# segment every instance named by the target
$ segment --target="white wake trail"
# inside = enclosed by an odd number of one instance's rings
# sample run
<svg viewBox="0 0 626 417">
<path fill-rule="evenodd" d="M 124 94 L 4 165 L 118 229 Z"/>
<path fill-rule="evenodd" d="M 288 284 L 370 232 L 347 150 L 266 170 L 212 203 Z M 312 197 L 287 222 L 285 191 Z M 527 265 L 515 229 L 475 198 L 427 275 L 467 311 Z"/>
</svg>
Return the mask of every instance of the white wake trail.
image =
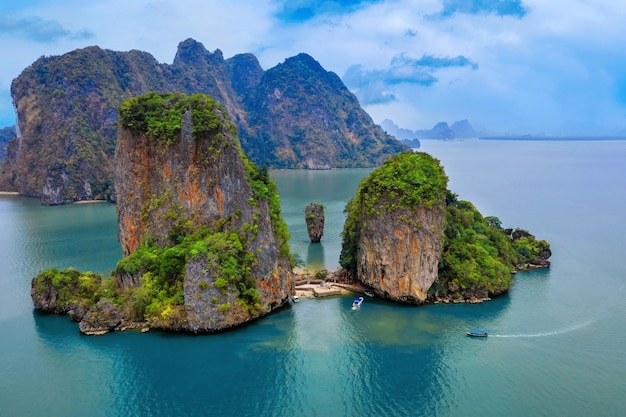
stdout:
<svg viewBox="0 0 626 417">
<path fill-rule="evenodd" d="M 561 329 L 557 330 L 537 333 L 529 334 L 490 334 L 489 337 L 510 338 L 528 338 L 541 337 L 552 336 L 562 334 L 581 329 L 588 326 L 594 322 L 590 320 L 578 324 Z"/>
</svg>

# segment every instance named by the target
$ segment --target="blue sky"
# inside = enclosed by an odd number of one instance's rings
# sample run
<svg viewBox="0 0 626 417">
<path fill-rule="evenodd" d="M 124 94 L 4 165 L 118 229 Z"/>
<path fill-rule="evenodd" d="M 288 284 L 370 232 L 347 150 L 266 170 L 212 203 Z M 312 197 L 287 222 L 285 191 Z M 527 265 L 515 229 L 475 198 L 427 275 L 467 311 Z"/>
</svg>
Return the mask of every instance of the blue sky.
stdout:
<svg viewBox="0 0 626 417">
<path fill-rule="evenodd" d="M 303 51 L 342 78 L 377 124 L 388 117 L 405 129 L 429 128 L 440 121 L 468 120 L 474 125 L 494 133 L 537 134 L 626 135 L 626 1 L 604 0 L 300 0 L 239 0 L 235 2 L 204 0 L 106 0 L 95 2 L 80 0 L 23 0 L 0 5 L 0 49 L 4 58 L 0 70 L 0 127 L 15 123 L 10 92 L 11 81 L 40 56 L 58 55 L 90 45 L 121 51 L 137 49 L 151 53 L 160 62 L 172 63 L 178 43 L 190 37 L 202 42 L 208 50 L 222 49 L 225 57 L 252 51 L 266 70 Z"/>
</svg>

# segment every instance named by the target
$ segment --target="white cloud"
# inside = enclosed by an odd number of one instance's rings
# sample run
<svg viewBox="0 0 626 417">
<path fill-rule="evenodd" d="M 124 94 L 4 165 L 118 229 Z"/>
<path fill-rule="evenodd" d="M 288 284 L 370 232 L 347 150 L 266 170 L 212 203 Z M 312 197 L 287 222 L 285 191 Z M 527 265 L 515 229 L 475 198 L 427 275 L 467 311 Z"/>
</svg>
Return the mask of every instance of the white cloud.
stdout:
<svg viewBox="0 0 626 417">
<path fill-rule="evenodd" d="M 500 131 L 559 133 L 574 125 L 579 129 L 626 132 L 626 53 L 621 52 L 626 39 L 623 23 L 626 19 L 626 3 L 609 0 L 529 0 L 509 2 L 512 7 L 525 6 L 525 15 L 501 16 L 496 13 L 464 13 L 459 7 L 471 10 L 486 2 L 464 3 L 446 2 L 448 9 L 458 11 L 446 18 L 436 17 L 445 9 L 443 0 L 411 1 L 407 0 L 365 1 L 360 5 L 342 6 L 346 2 L 326 1 L 327 9 L 310 2 L 299 2 L 315 12 L 300 22 L 287 22 L 279 18 L 284 2 L 279 0 L 246 0 L 235 2 L 191 0 L 112 0 L 105 2 L 64 1 L 42 0 L 22 10 L 14 8 L 2 15 L 15 21 L 52 22 L 53 42 L 44 43 L 15 30 L 0 33 L 0 47 L 11 54 L 0 69 L 0 89 L 8 89 L 12 79 L 41 55 L 56 55 L 93 44 L 112 50 L 144 49 L 161 62 L 172 62 L 179 42 L 191 37 L 202 42 L 208 50 L 221 49 L 225 57 L 252 51 L 266 69 L 302 52 L 310 54 L 326 68 L 342 76 L 352 67 L 379 78 L 370 81 L 388 101 L 366 107 L 377 123 L 388 117 L 403 127 L 414 129 L 432 127 L 436 122 L 464 119 Z M 388 80 L 394 58 L 401 56 L 417 60 L 421 57 L 451 58 L 462 57 L 477 66 L 430 69 L 437 82 L 419 84 L 410 80 L 425 74 L 408 64 L 394 69 L 408 78 L 403 82 Z M 374 90 L 357 86 L 357 94 L 374 94 Z M 10 104 L 0 106 L 0 112 L 11 108 Z M 80 38 L 79 34 L 93 34 L 92 38 Z"/>
</svg>

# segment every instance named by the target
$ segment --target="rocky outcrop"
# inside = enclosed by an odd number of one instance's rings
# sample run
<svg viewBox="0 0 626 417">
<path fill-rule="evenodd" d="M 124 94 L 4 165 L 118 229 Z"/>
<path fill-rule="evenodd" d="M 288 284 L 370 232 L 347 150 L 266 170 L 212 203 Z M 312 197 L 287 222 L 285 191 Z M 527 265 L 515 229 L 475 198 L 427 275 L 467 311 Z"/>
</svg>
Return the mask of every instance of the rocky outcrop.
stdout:
<svg viewBox="0 0 626 417">
<path fill-rule="evenodd" d="M 552 256 L 552 252 L 548 243 L 544 241 L 540 241 L 537 245 L 538 247 L 534 254 L 529 254 L 530 256 L 523 257 L 519 263 L 515 265 L 515 270 L 525 270 L 537 268 L 548 268 L 551 264 L 548 259 Z M 504 234 L 514 243 L 524 240 L 534 242 L 536 241 L 536 237 L 526 230 L 517 228 L 504 229 Z"/>
<path fill-rule="evenodd" d="M 124 100 L 152 91 L 208 94 L 221 104 L 238 129 L 241 144 L 248 157 L 259 166 L 278 168 L 300 168 L 323 169 L 338 167 L 373 167 L 406 147 L 384 133 L 371 119 L 335 74 L 324 70 L 312 57 L 302 53 L 267 71 L 263 70 L 254 55 L 245 53 L 225 60 L 220 49 L 210 52 L 199 42 L 188 38 L 179 44 L 173 64 L 160 64 L 148 53 L 139 51 L 119 52 L 92 46 L 59 56 L 42 57 L 27 68 L 12 82 L 11 91 L 17 114 L 16 138 L 12 140 L 0 177 L 1 190 L 16 190 L 22 195 L 40 197 L 43 204 L 61 204 L 90 199 L 115 200 L 113 177 L 118 108 Z"/>
<path fill-rule="evenodd" d="M 443 245 L 443 235 L 445 216 L 445 202 L 447 178 L 437 160 L 424 153 L 403 153 L 386 162 L 360 184 L 356 197 L 349 202 L 346 209 L 348 217 L 344 226 L 342 252 L 340 261 L 343 267 L 352 274 L 355 280 L 370 287 L 380 296 L 402 302 L 417 304 L 425 302 L 428 290 L 438 277 L 438 267 Z"/>
<path fill-rule="evenodd" d="M 287 241 L 286 226 L 280 216 L 280 205 L 275 187 L 267 176 L 267 171 L 258 170 L 246 159 L 235 136 L 235 129 L 221 106 L 207 96 L 162 95 L 151 94 L 127 101 L 122 107 L 118 145 L 116 151 L 116 174 L 118 234 L 125 255 L 132 255 L 142 243 L 162 248 L 173 248 L 174 257 L 185 264 L 179 274 L 163 275 L 166 282 L 182 280 L 182 303 L 171 305 L 159 314 L 148 317 L 151 326 L 179 331 L 210 332 L 234 326 L 268 313 L 286 303 L 294 291 L 294 281 Z M 141 268 L 134 271 L 118 267 L 118 283 L 127 286 L 142 282 L 139 276 L 148 271 Z M 148 117 L 162 111 L 156 123 L 171 124 L 173 131 L 155 132 Z"/>
<path fill-rule="evenodd" d="M 325 220 L 324 213 L 324 208 L 322 204 L 316 203 L 312 203 L 305 207 L 305 220 L 307 227 L 307 231 L 309 236 L 312 243 L 319 243 L 323 235 L 324 229 Z"/>
<path fill-rule="evenodd" d="M 249 129 L 240 129 L 242 145 L 253 161 L 275 168 L 321 169 L 377 166 L 393 155 L 408 148 L 383 131 L 360 106 L 355 95 L 350 92 L 335 73 L 327 71 L 311 56 L 301 53 L 266 71 L 258 84 L 243 101 L 248 113 Z"/>
<path fill-rule="evenodd" d="M 31 280 L 31 298 L 36 309 L 45 312 L 57 314 L 66 314 L 71 317 L 74 321 L 80 321 L 91 306 L 93 302 L 93 293 L 100 283 L 102 278 L 98 275 L 90 272 L 82 273 L 73 269 L 68 269 L 61 271 L 54 269 L 42 272 Z"/>
<path fill-rule="evenodd" d="M 79 324 L 79 328 L 82 333 L 89 335 L 103 335 L 117 328 L 117 327 L 122 321 L 122 315 L 118 308 L 109 300 L 105 298 L 101 298 L 96 304 L 85 313 Z"/>
<path fill-rule="evenodd" d="M 480 133 L 474 129 L 468 120 L 464 119 L 459 121 L 454 122 L 449 128 L 454 132 L 456 139 L 463 138 L 476 138 L 480 136 Z"/>
</svg>

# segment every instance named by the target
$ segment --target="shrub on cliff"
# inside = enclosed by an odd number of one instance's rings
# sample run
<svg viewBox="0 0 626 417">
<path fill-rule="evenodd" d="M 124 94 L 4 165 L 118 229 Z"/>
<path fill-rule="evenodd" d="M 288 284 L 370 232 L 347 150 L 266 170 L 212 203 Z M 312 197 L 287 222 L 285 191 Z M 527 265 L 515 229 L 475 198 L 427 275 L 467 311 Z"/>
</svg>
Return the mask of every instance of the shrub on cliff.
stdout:
<svg viewBox="0 0 626 417">
<path fill-rule="evenodd" d="M 101 284 L 101 276 L 92 272 L 81 272 L 70 268 L 60 271 L 54 268 L 42 272 L 33 278 L 31 289 L 31 296 L 36 307 L 42 310 L 58 313 L 67 313 L 69 310 L 79 308 L 85 311 L 97 302 L 100 296 L 98 291 Z"/>
<path fill-rule="evenodd" d="M 193 129 L 192 134 L 197 138 L 204 137 L 216 132 L 221 123 L 220 117 L 212 110 L 216 109 L 225 112 L 221 105 L 205 94 L 194 94 L 190 96 L 183 94 L 149 92 L 144 95 L 126 100 L 121 104 L 119 112 L 122 126 L 146 134 L 154 140 L 160 140 L 165 143 L 171 143 L 181 132 L 183 115 L 189 111 L 193 122 Z"/>
<path fill-rule="evenodd" d="M 467 201 L 458 200 L 456 195 L 448 191 L 447 197 L 446 224 L 444 235 L 444 249 L 439 268 L 439 278 L 431 290 L 439 295 L 465 299 L 473 297 L 482 298 L 507 292 L 512 283 L 512 271 L 524 263 L 541 264 L 542 251 L 549 251 L 549 244 L 544 240 L 538 240 L 528 232 L 517 229 L 502 229 L 500 220 L 494 216 L 483 217 L 473 204 Z"/>
<path fill-rule="evenodd" d="M 185 237 L 180 244 L 164 248 L 160 248 L 148 242 L 143 244 L 134 252 L 118 262 L 114 275 L 130 274 L 140 276 L 141 286 L 126 289 L 124 297 L 127 311 L 137 320 L 161 321 L 174 314 L 179 315 L 179 310 L 184 303 L 183 282 L 187 261 L 203 257 L 206 261 L 206 268 L 212 271 L 214 279 L 213 285 L 221 292 L 230 291 L 235 292 L 242 308 L 246 310 L 259 309 L 259 298 L 251 272 L 250 265 L 256 262 L 256 254 L 247 249 L 247 230 L 224 232 L 216 232 L 204 227 L 196 232 Z"/>
<path fill-rule="evenodd" d="M 439 277 L 431 292 L 437 291 L 441 295 L 452 295 L 458 298 L 469 298 L 473 296 L 480 298 L 502 293 L 508 290 L 512 282 L 511 273 L 516 262 L 515 250 L 502 230 L 490 224 L 470 202 L 457 200 L 455 195 L 449 192 L 447 201 L 446 222 L 444 237 L 444 248 L 439 268 Z"/>
</svg>

